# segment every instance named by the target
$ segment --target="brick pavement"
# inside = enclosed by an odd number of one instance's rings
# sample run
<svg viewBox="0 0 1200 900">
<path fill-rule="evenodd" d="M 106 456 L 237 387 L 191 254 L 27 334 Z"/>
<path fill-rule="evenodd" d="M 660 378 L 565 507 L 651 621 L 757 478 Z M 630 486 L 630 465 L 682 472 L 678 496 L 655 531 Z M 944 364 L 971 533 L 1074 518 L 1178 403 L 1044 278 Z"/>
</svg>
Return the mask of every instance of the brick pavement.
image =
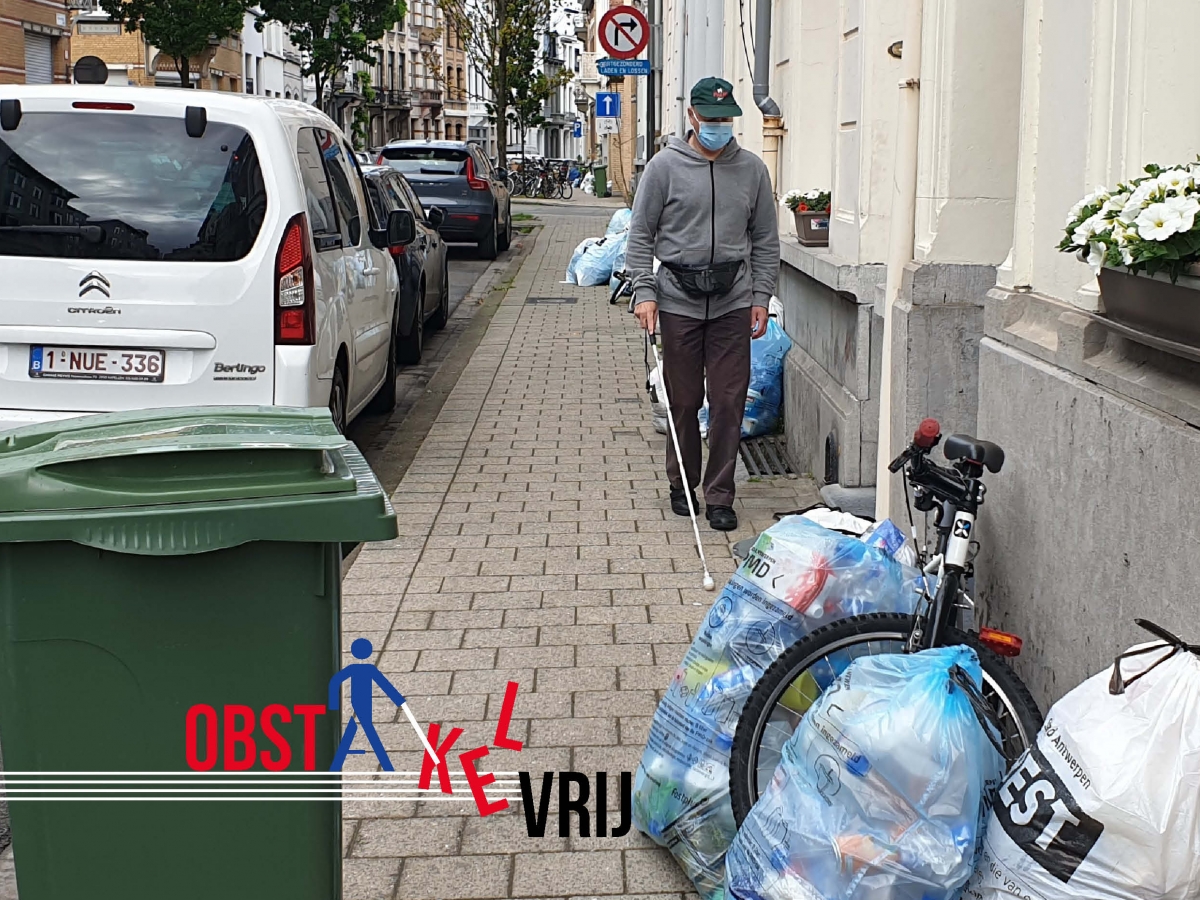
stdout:
<svg viewBox="0 0 1200 900">
<path fill-rule="evenodd" d="M 606 289 L 559 284 L 577 241 L 596 232 L 603 220 L 538 212 L 546 226 L 394 496 L 402 535 L 396 541 L 364 547 L 344 582 L 344 642 L 366 635 L 375 644 L 378 664 L 406 695 L 418 717 L 464 728 L 454 753 L 491 742 L 507 681 L 521 684 L 510 735 L 526 744 L 521 752 L 493 750 L 479 768 L 503 773 L 489 796 L 515 790 L 517 770 L 533 772 L 536 793 L 542 771 L 608 772 L 615 787 L 619 771 L 635 771 L 655 705 L 714 596 L 704 592 L 689 522 L 670 514 L 662 469 L 663 439 L 653 432 L 643 379 L 641 339 L 624 310 L 608 306 Z M 621 839 L 559 838 L 553 817 L 544 839 L 528 838 L 517 793 L 509 793 L 510 810 L 480 819 L 456 763 L 455 797 L 383 802 L 351 801 L 344 804 L 345 900 L 448 900 L 452 898 L 685 897 L 690 887 L 667 853 L 634 832 Z M 737 504 L 743 528 L 727 537 L 702 527 L 711 569 L 720 584 L 735 568 L 728 544 L 771 525 L 773 511 L 816 502 L 812 482 L 780 480 L 740 485 Z M 416 771 L 422 758 L 417 738 L 399 716 L 379 729 L 397 769 Z M 527 305 L 530 296 L 573 297 L 575 304 Z M 377 770 L 374 758 L 359 755 L 347 769 Z"/>
</svg>

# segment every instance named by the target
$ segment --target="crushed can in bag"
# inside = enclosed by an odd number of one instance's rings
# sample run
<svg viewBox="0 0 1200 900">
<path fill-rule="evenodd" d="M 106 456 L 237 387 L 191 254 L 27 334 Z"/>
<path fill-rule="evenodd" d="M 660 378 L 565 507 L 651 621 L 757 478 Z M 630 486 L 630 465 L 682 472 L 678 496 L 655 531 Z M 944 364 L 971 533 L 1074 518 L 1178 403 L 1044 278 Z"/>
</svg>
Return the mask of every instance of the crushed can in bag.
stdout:
<svg viewBox="0 0 1200 900">
<path fill-rule="evenodd" d="M 728 791 L 729 755 L 742 707 L 761 675 L 786 648 L 816 628 L 838 618 L 866 612 L 912 612 L 917 602 L 920 573 L 894 561 L 882 549 L 869 547 L 857 538 L 831 531 L 800 516 L 788 516 L 761 535 L 747 557 L 713 604 L 657 709 L 634 785 L 633 816 L 636 827 L 672 852 L 705 899 L 721 898 L 724 888 L 724 856 L 737 831 Z"/>
<path fill-rule="evenodd" d="M 1163 641 L 1137 646 L 1117 659 L 1116 663 L 1069 692 L 1051 708 L 1036 742 L 1012 768 L 999 790 L 990 819 L 980 862 L 963 896 L 974 900 L 1114 900 L 1197 900 L 1200 890 L 1200 645 L 1189 645 L 1158 626 L 1138 621 Z"/>
<path fill-rule="evenodd" d="M 727 857 L 727 895 L 738 900 L 956 900 L 974 866 L 990 794 L 1003 774 L 1003 758 L 994 745 L 981 693 L 982 673 L 976 653 L 968 647 L 940 647 L 914 654 L 889 654 L 857 658 L 818 699 L 785 745 L 775 776 L 746 819 Z"/>
</svg>

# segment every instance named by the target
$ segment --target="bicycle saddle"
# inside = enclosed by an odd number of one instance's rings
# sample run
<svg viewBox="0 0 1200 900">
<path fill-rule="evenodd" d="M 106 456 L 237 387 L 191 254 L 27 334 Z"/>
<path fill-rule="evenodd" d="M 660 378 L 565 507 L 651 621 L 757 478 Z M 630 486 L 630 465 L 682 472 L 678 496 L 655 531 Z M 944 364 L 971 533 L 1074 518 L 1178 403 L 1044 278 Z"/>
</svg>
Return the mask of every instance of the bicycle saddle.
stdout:
<svg viewBox="0 0 1200 900">
<path fill-rule="evenodd" d="M 944 443 L 944 453 L 946 458 L 952 461 L 963 459 L 982 464 L 993 473 L 997 473 L 1001 470 L 1005 457 L 1003 449 L 995 443 L 980 440 L 968 435 L 955 434 L 947 438 Z"/>
</svg>

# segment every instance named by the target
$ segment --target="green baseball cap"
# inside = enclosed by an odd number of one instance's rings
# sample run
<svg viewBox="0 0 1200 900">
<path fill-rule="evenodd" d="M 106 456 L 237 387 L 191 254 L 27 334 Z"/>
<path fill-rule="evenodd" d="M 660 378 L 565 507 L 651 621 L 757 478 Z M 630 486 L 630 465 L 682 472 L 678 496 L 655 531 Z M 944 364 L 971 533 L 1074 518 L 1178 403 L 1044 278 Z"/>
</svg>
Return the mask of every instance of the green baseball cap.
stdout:
<svg viewBox="0 0 1200 900">
<path fill-rule="evenodd" d="M 709 119 L 729 118 L 743 115 L 743 111 L 734 99 L 732 85 L 723 79 L 712 77 L 708 77 L 698 81 L 691 91 L 691 105 L 699 116 Z"/>
</svg>

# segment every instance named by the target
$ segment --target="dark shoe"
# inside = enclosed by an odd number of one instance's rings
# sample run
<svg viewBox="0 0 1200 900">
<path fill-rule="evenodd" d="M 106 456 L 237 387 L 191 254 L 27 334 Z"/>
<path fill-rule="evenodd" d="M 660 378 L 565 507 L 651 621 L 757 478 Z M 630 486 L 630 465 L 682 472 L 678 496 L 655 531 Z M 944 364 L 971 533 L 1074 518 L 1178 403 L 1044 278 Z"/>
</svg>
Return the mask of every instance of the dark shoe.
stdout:
<svg viewBox="0 0 1200 900">
<path fill-rule="evenodd" d="M 712 529 L 719 531 L 732 531 L 738 527 L 738 520 L 736 512 L 729 506 L 710 506 L 706 507 L 706 517 Z"/>
<path fill-rule="evenodd" d="M 670 490 L 671 509 L 676 515 L 686 517 L 690 515 L 686 492 L 681 488 L 676 488 L 672 487 Z M 692 509 L 699 510 L 694 493 L 692 495 Z"/>
</svg>

